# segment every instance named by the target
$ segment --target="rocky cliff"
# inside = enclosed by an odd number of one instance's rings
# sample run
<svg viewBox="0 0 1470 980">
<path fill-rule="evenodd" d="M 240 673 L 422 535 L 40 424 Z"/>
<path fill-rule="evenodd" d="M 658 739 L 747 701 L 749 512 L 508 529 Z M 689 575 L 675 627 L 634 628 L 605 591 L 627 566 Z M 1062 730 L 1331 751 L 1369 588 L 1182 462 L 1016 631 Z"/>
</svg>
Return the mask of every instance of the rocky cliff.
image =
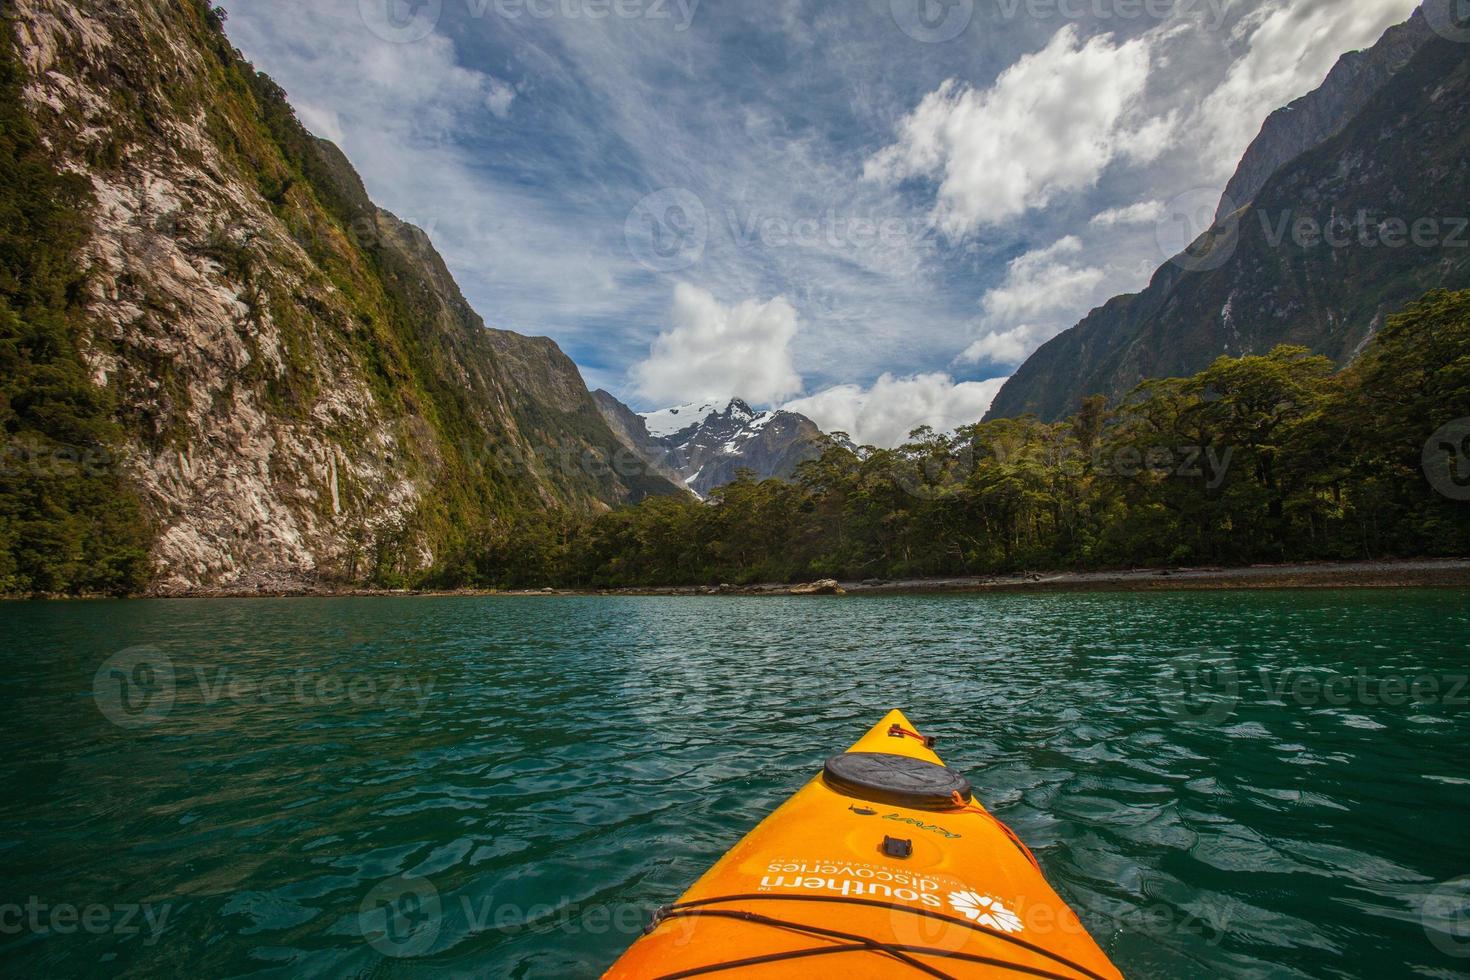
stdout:
<svg viewBox="0 0 1470 980">
<path fill-rule="evenodd" d="M 309 582 L 404 584 L 433 581 L 524 512 L 554 508 L 588 510 L 677 489 L 655 474 L 624 475 L 600 463 L 620 448 L 571 362 L 550 342 L 487 329 L 465 300 L 425 233 L 374 207 L 345 156 L 304 131 L 279 88 L 252 68 L 226 40 L 216 13 L 198 0 L 130 0 L 126 3 L 14 0 L 5 12 L 5 39 L 25 113 L 38 136 L 31 162 L 81 184 L 76 207 L 86 226 L 71 261 L 87 272 L 63 298 L 76 358 L 118 422 L 105 454 L 121 486 L 141 503 L 156 590 L 293 586 Z M 10 412 L 6 437 L 48 425 L 41 415 Z M 12 566 L 8 588 L 47 587 L 34 570 Z M 25 390 L 7 390 L 8 407 L 26 403 Z"/>
<path fill-rule="evenodd" d="M 1274 172 L 1305 152 L 1338 134 L 1393 75 L 1406 66 L 1422 45 L 1435 36 L 1425 12 L 1421 8 L 1405 23 L 1391 27 L 1371 49 L 1347 53 L 1337 62 L 1320 87 L 1271 114 L 1241 160 L 1222 197 L 1215 220 L 1223 221 L 1231 212 L 1251 202 Z M 1453 0 L 1428 0 L 1443 7 Z"/>
<path fill-rule="evenodd" d="M 1362 104 L 1341 131 L 1279 167 L 1246 204 L 1206 233 L 1188 250 L 1159 269 L 1143 293 L 1116 297 L 1033 354 L 999 392 L 987 418 L 1035 414 L 1049 421 L 1075 412 L 1083 398 L 1100 392 L 1116 402 L 1145 378 L 1192 375 L 1222 356 L 1262 352 L 1282 343 L 1301 345 L 1344 364 L 1352 360 L 1388 315 L 1431 289 L 1470 286 L 1470 253 L 1466 203 L 1470 198 L 1470 66 L 1465 45 L 1435 37 L 1423 42 L 1409 62 Z"/>
</svg>

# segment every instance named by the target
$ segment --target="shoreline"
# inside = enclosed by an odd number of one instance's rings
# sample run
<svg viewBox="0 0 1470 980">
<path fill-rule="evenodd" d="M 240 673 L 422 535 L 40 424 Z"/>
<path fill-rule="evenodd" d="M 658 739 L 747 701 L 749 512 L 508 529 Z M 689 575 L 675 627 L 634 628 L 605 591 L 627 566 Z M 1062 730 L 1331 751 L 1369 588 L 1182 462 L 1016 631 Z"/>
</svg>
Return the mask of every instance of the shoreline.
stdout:
<svg viewBox="0 0 1470 980">
<path fill-rule="evenodd" d="M 1470 588 L 1470 558 L 1336 562 L 1316 562 L 1242 566 L 1208 566 L 1091 571 L 1029 572 L 1006 575 L 851 581 L 793 584 L 639 587 L 599 589 L 431 590 L 392 590 L 281 583 L 184 590 L 159 590 L 134 597 L 156 599 L 246 598 L 447 597 L 658 596 L 718 597 L 723 596 L 767 597 L 821 595 L 830 596 L 972 594 L 1030 592 L 1045 593 L 1121 591 L 1133 592 L 1262 589 L 1371 588 Z M 116 598 L 96 596 L 51 598 Z M 9 599 L 37 598 L 7 595 Z"/>
</svg>

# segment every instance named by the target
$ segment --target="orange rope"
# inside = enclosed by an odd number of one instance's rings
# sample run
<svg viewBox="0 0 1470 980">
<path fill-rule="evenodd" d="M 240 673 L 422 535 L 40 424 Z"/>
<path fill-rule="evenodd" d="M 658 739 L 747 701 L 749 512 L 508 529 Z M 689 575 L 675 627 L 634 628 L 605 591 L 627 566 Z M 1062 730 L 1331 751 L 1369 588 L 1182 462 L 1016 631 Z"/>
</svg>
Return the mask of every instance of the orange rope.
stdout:
<svg viewBox="0 0 1470 980">
<path fill-rule="evenodd" d="M 923 735 L 915 731 L 906 728 L 894 722 L 888 731 L 889 737 L 907 737 L 912 738 L 921 742 L 927 747 L 933 748 L 935 740 L 933 737 Z"/>
<path fill-rule="evenodd" d="M 982 807 L 969 804 L 959 792 L 955 790 L 951 797 L 952 801 L 957 809 L 962 812 L 976 812 L 988 817 L 1022 852 L 1037 870 L 1041 870 L 1039 862 L 1027 846 L 1006 824 Z"/>
</svg>

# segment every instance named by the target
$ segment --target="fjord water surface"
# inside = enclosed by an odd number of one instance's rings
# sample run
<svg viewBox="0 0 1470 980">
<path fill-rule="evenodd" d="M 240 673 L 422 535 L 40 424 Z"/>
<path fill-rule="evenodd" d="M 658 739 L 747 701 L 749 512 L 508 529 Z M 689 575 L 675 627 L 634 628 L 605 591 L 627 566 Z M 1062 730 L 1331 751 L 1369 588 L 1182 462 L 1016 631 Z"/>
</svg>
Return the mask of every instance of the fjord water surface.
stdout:
<svg viewBox="0 0 1470 980">
<path fill-rule="evenodd" d="M 1458 686 L 1469 669 L 1470 594 L 1462 591 L 1262 592 L 846 598 L 437 598 L 0 604 L 8 749 L 1 757 L 0 971 L 24 976 L 595 976 L 637 936 L 652 909 L 672 900 L 745 832 L 890 708 L 901 706 L 1035 851 L 1053 883 L 1128 977 L 1454 977 L 1470 971 L 1464 900 L 1470 873 L 1470 690 Z"/>
</svg>

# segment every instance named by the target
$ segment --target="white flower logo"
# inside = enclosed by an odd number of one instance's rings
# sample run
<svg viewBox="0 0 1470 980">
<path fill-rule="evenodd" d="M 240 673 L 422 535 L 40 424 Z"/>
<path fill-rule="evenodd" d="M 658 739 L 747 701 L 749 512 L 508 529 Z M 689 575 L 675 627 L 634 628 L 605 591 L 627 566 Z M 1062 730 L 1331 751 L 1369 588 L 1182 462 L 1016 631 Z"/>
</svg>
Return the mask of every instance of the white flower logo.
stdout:
<svg viewBox="0 0 1470 980">
<path fill-rule="evenodd" d="M 1007 933 L 1021 932 L 1023 928 L 1019 915 L 1005 907 L 1001 901 L 995 897 L 967 891 L 950 893 L 948 899 L 952 908 L 974 922 Z"/>
</svg>

